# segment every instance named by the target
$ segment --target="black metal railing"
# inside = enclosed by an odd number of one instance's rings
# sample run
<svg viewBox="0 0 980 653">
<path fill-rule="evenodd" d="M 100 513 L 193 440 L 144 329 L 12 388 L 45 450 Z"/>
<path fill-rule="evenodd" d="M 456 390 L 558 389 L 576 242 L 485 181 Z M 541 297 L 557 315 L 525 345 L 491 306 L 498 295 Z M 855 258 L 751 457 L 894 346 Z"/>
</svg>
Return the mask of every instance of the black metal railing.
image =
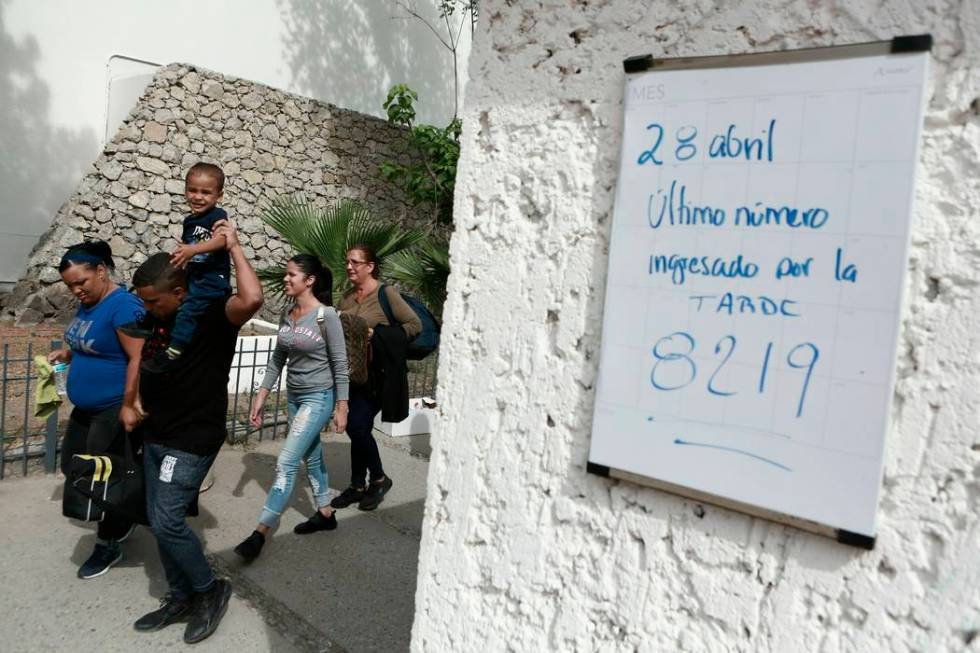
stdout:
<svg viewBox="0 0 980 653">
<path fill-rule="evenodd" d="M 34 417 L 37 371 L 33 361 L 34 355 L 60 348 L 61 342 L 52 339 L 48 350 L 29 342 L 12 350 L 10 344 L 3 344 L 0 362 L 0 481 L 10 474 L 27 475 L 31 470 L 56 471 L 61 440 L 72 407 L 67 401 L 53 414 L 44 421 Z M 229 401 L 227 419 L 228 441 L 232 443 L 248 443 L 253 437 L 259 440 L 284 438 L 286 434 L 287 411 L 284 379 L 280 381 L 270 394 L 263 410 L 261 426 L 255 427 L 249 423 L 249 415 L 258 389 L 264 376 L 267 362 L 275 347 L 275 336 L 249 336 L 239 338 L 228 381 Z M 426 360 L 409 362 L 409 393 L 411 397 L 435 396 L 437 355 L 433 353 Z"/>
<path fill-rule="evenodd" d="M 60 341 L 52 340 L 48 349 L 37 348 L 30 341 L 18 349 L 22 352 L 12 351 L 9 343 L 3 344 L 0 362 L 0 452 L 0 480 L 10 471 L 19 471 L 21 475 L 26 475 L 32 466 L 43 465 L 44 471 L 55 472 L 59 433 L 59 420 L 62 410 L 57 411 L 44 420 L 34 418 L 35 396 L 37 373 L 33 359 L 34 355 L 47 352 L 60 347 Z"/>
</svg>

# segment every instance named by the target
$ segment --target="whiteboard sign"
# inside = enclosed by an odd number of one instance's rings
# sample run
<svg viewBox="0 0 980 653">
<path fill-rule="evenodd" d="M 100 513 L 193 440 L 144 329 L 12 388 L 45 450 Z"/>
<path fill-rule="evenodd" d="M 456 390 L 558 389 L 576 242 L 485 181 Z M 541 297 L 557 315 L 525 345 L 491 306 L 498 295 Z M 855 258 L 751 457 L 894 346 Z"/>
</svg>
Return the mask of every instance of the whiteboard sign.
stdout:
<svg viewBox="0 0 980 653">
<path fill-rule="evenodd" d="M 610 469 L 676 488 L 816 524 L 873 543 L 884 442 L 892 393 L 928 52 L 890 54 L 883 44 L 870 44 L 867 55 L 842 58 L 770 55 L 764 66 L 751 56 L 726 59 L 725 66 L 660 68 L 627 76 L 621 161 L 611 237 L 599 377 L 589 458 L 591 471 Z"/>
</svg>

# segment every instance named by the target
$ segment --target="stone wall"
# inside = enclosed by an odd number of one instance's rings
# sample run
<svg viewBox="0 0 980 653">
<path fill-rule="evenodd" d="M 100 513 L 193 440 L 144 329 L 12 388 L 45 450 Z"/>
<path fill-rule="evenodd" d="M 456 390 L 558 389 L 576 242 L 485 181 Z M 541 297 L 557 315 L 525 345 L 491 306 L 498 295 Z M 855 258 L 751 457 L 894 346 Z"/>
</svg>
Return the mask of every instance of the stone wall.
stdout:
<svg viewBox="0 0 980 653">
<path fill-rule="evenodd" d="M 410 156 L 406 130 L 379 119 L 189 65 L 173 64 L 161 69 L 112 141 L 107 146 L 30 255 L 26 272 L 4 303 L 3 318 L 23 324 L 65 320 L 74 306 L 55 268 L 66 247 L 86 239 L 103 238 L 112 246 L 121 280 L 129 279 L 133 270 L 152 252 L 172 249 L 181 233 L 181 220 L 187 209 L 183 196 L 184 174 L 193 163 L 204 161 L 220 164 L 227 176 L 223 206 L 238 223 L 246 255 L 259 267 L 283 261 L 289 253 L 275 233 L 258 219 L 264 202 L 282 194 L 298 192 L 324 206 L 345 198 L 358 198 L 384 216 L 412 226 L 423 224 L 426 216 L 406 203 L 403 193 L 380 177 L 378 165 L 388 159 L 404 161 Z"/>
<path fill-rule="evenodd" d="M 980 356 L 980 3 L 946 0 L 919 2 L 760 0 L 727 3 L 546 0 L 531 2 L 488 0 L 482 4 L 463 116 L 463 156 L 458 179 L 450 280 L 439 368 L 440 421 L 433 436 L 412 645 L 415 651 L 892 651 L 980 651 Z M 888 433 L 876 548 L 865 552 L 792 528 L 631 484 L 586 474 L 610 229 L 621 137 L 624 57 L 647 53 L 660 57 L 711 55 L 856 43 L 925 32 L 935 36 L 917 192 L 892 424 Z"/>
</svg>

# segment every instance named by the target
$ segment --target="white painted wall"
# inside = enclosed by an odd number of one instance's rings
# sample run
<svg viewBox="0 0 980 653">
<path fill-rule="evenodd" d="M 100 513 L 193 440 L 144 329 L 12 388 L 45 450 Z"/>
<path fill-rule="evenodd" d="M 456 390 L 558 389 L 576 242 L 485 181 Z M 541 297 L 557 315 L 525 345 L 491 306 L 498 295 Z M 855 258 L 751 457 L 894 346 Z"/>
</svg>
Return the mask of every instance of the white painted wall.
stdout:
<svg viewBox="0 0 980 653">
<path fill-rule="evenodd" d="M 980 337 L 980 5 L 956 0 L 819 2 L 796 0 L 747 0 L 729 3 L 598 0 L 586 3 L 486 1 L 474 47 L 464 115 L 463 158 L 457 185 L 456 222 L 439 373 L 440 418 L 433 436 L 412 645 L 415 651 L 955 651 L 980 650 Z M 594 397 L 609 234 L 622 123 L 623 59 L 629 55 L 694 56 L 863 42 L 928 31 L 936 38 L 922 148 L 895 396 L 887 445 L 876 549 L 868 552 L 840 545 L 830 539 L 641 487 L 590 476 L 585 472 Z"/>
<path fill-rule="evenodd" d="M 127 0 L 0 0 L 0 223 L 0 282 L 17 279 L 27 254 L 100 150 L 105 134 L 108 78 L 125 71 L 118 64 L 110 71 L 107 65 L 114 54 L 160 63 L 185 62 L 382 117 L 382 103 L 391 84 L 406 82 L 420 93 L 420 121 L 446 124 L 453 114 L 452 61 L 447 52 L 423 24 L 409 17 L 393 0 L 233 0 L 134 2 Z M 436 0 L 415 0 L 418 12 L 437 21 Z M 469 49 L 467 28 L 461 53 L 464 63 Z"/>
</svg>

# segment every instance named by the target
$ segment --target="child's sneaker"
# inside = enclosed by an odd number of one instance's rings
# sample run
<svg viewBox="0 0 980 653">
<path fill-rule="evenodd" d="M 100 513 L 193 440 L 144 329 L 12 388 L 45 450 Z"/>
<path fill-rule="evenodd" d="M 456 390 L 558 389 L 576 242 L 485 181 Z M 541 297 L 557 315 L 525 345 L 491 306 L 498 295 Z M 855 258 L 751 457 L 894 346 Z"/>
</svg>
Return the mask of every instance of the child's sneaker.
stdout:
<svg viewBox="0 0 980 653">
<path fill-rule="evenodd" d="M 144 339 L 149 338 L 152 334 L 154 327 L 154 322 L 152 318 L 144 317 L 142 320 L 130 322 L 119 326 L 118 330 L 124 334 L 135 338 Z"/>
<path fill-rule="evenodd" d="M 151 373 L 160 374 L 169 371 L 180 357 L 181 351 L 169 347 L 166 349 L 158 352 L 150 359 L 143 362 L 142 366 L 144 370 Z"/>
</svg>

